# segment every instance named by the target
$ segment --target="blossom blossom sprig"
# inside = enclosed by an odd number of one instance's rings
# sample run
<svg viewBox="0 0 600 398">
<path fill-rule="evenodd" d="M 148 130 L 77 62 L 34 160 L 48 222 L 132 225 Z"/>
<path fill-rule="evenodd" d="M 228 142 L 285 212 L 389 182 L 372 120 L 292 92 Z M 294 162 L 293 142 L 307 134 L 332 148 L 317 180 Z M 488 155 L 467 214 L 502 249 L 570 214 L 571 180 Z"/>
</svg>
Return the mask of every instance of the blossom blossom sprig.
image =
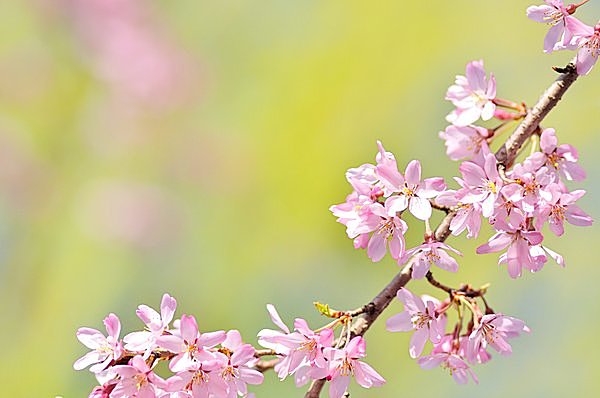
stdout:
<svg viewBox="0 0 600 398">
<path fill-rule="evenodd" d="M 109 337 L 94 329 L 80 328 L 77 334 L 79 340 L 93 350 L 75 362 L 74 367 L 78 371 L 94 363 L 90 369 L 101 384 L 91 392 L 90 397 L 120 398 L 139 397 L 150 398 L 157 397 L 200 397 L 229 398 L 237 396 L 251 397 L 247 389 L 247 384 L 261 384 L 264 378 L 258 367 L 259 356 L 275 354 L 271 350 L 259 351 L 249 344 L 244 344 L 238 330 L 200 333 L 195 317 L 185 315 L 171 324 L 176 307 L 176 300 L 166 293 L 162 298 L 160 314 L 148 306 L 140 305 L 136 312 L 148 330 L 129 333 L 123 340 L 119 339 L 121 325 L 117 315 L 111 314 L 104 320 Z M 168 361 L 170 370 L 175 374 L 164 380 L 153 371 L 159 361 Z"/>
<path fill-rule="evenodd" d="M 487 362 L 491 359 L 488 347 L 504 355 L 510 354 L 512 350 L 508 340 L 517 336 L 523 332 L 529 332 L 529 328 L 520 320 L 492 311 L 484 297 L 488 287 L 473 289 L 466 284 L 455 290 L 436 281 L 430 271 L 426 278 L 432 285 L 448 293 L 450 297 L 443 302 L 429 296 L 418 297 L 405 288 L 401 288 L 396 296 L 404 305 L 404 311 L 387 319 L 387 330 L 393 332 L 405 332 L 414 331 L 410 341 L 410 356 L 417 359 L 418 364 L 424 369 L 430 369 L 438 366 L 447 369 L 457 383 L 464 384 L 471 378 L 477 384 L 478 380 L 471 366 Z M 446 314 L 451 308 L 457 311 L 457 322 L 446 333 L 447 318 Z M 425 345 L 429 340 L 433 347 L 430 354 L 421 356 Z M 483 311 L 477 303 L 478 298 L 482 300 L 484 307 Z M 467 323 L 467 312 L 471 314 Z"/>
</svg>

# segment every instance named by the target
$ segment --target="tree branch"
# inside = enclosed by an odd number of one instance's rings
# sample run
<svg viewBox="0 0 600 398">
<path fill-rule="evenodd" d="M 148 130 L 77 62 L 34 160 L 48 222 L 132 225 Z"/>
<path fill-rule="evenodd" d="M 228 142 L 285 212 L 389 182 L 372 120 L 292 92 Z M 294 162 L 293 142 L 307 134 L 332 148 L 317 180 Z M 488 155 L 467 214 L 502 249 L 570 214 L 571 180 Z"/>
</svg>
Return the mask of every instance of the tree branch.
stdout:
<svg viewBox="0 0 600 398">
<path fill-rule="evenodd" d="M 560 75 L 545 92 L 501 148 L 495 154 L 498 162 L 508 168 L 516 158 L 519 150 L 530 136 L 535 132 L 541 122 L 556 105 L 568 89 L 578 77 L 575 65 L 571 63 L 562 69 Z M 364 315 L 356 320 L 352 328 L 352 337 L 364 335 L 393 299 L 399 289 L 405 286 L 411 280 L 411 267 L 407 264 L 370 303 L 365 306 L 367 310 Z M 445 241 L 450 234 L 450 224 L 456 213 L 450 210 L 435 230 L 435 239 L 441 242 Z M 314 380 L 304 398 L 318 398 L 325 384 L 325 379 Z"/>
</svg>

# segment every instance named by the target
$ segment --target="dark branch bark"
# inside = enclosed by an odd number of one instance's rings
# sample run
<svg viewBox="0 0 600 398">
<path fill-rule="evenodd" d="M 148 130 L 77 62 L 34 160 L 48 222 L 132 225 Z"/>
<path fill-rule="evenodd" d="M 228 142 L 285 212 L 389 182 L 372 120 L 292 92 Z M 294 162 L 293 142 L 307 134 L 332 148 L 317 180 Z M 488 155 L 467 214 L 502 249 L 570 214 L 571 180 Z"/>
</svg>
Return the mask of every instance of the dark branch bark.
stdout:
<svg viewBox="0 0 600 398">
<path fill-rule="evenodd" d="M 495 154 L 498 162 L 508 168 L 516 158 L 519 150 L 530 136 L 535 132 L 541 122 L 556 105 L 568 89 L 578 77 L 574 64 L 569 64 L 562 71 L 560 75 L 545 92 L 506 142 Z M 352 336 L 363 336 L 394 298 L 398 290 L 406 285 L 411 280 L 411 268 L 407 266 L 391 280 L 389 284 L 366 306 L 370 309 L 362 317 L 356 320 L 352 328 Z M 450 234 L 450 223 L 455 215 L 455 211 L 450 211 L 435 230 L 435 238 L 439 241 L 445 241 Z M 305 394 L 305 398 L 318 398 L 326 380 L 316 380 L 311 385 L 309 391 Z"/>
</svg>

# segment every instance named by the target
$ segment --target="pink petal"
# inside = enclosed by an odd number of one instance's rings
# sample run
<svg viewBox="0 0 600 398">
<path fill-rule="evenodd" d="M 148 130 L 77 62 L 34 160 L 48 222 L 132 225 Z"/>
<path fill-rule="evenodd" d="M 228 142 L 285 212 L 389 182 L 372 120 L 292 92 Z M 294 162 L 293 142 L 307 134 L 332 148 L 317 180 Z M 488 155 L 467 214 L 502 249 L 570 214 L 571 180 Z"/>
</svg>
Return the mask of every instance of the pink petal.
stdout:
<svg viewBox="0 0 600 398">
<path fill-rule="evenodd" d="M 111 313 L 104 319 L 104 324 L 108 333 L 108 335 L 112 337 L 116 341 L 118 338 L 120 333 L 121 327 L 121 325 L 119 319 L 115 314 Z"/>
<path fill-rule="evenodd" d="M 181 334 L 181 338 L 189 343 L 193 342 L 197 339 L 198 333 L 198 328 L 196 320 L 194 316 L 182 315 L 181 320 L 180 326 Z"/>
<path fill-rule="evenodd" d="M 393 332 L 405 332 L 412 331 L 414 328 L 412 322 L 412 315 L 408 311 L 404 311 L 404 312 L 394 315 L 386 321 L 386 330 Z"/>
<path fill-rule="evenodd" d="M 412 358 L 416 358 L 420 356 L 429 337 L 429 331 L 427 327 L 425 327 L 415 331 L 411 337 L 409 347 L 409 353 Z"/>
<path fill-rule="evenodd" d="M 426 220 L 430 218 L 432 213 L 432 208 L 429 200 L 422 198 L 418 196 L 415 196 L 410 199 L 409 204 L 409 211 L 417 218 L 421 220 Z"/>
<path fill-rule="evenodd" d="M 177 304 L 176 300 L 167 293 L 165 293 L 161 301 L 161 311 L 162 321 L 165 326 L 169 324 L 172 320 L 174 316 L 176 310 Z"/>
<path fill-rule="evenodd" d="M 273 323 L 286 333 L 290 333 L 289 329 L 282 320 L 275 308 L 272 304 L 267 304 L 267 309 Z"/>
</svg>

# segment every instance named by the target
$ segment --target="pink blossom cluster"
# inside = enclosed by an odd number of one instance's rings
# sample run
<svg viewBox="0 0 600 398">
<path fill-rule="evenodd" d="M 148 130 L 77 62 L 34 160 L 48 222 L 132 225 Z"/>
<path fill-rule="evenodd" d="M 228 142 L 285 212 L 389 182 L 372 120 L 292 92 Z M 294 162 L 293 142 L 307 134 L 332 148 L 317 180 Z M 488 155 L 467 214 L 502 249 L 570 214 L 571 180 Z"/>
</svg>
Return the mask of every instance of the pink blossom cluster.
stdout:
<svg viewBox="0 0 600 398">
<path fill-rule="evenodd" d="M 455 273 L 458 269 L 457 261 L 448 252 L 461 255 L 458 251 L 441 242 L 437 242 L 427 233 L 425 243 L 407 250 L 404 235 L 409 227 L 402 217 L 407 211 L 419 220 L 425 221 L 428 226 L 432 213 L 432 200 L 446 191 L 446 185 L 443 179 L 439 177 L 421 179 L 421 163 L 417 160 L 410 161 L 403 174 L 399 171 L 393 154 L 386 152 L 382 144 L 378 142 L 379 152 L 376 158 L 376 164 L 365 164 L 347 171 L 346 178 L 354 189 L 343 204 L 331 206 L 332 213 L 338 217 L 337 221 L 345 225 L 348 236 L 353 239 L 355 248 L 366 248 L 368 256 L 375 262 L 380 261 L 388 251 L 400 266 L 410 260 L 413 264 L 413 277 L 417 279 L 422 278 L 430 268 L 432 264 Z"/>
<path fill-rule="evenodd" d="M 208 332 L 200 333 L 195 317 L 183 315 L 171 325 L 176 307 L 176 300 L 166 293 L 162 299 L 160 313 L 145 305 L 140 305 L 136 313 L 145 325 L 145 330 L 130 333 L 120 340 L 121 325 L 117 315 L 109 314 L 104 320 L 107 336 L 97 330 L 84 327 L 77 330 L 77 337 L 90 351 L 74 363 L 74 369 L 80 370 L 90 366 L 100 384 L 89 396 L 96 398 L 211 398 L 254 397 L 248 392 L 247 385 L 262 384 L 263 374 L 254 368 L 258 361 L 253 345 L 243 343 L 238 330 Z M 162 360 L 169 361 L 168 368 L 174 374 L 166 380 L 154 372 L 155 367 Z"/>
<path fill-rule="evenodd" d="M 361 360 L 366 356 L 366 344 L 364 338 L 357 336 L 351 339 L 346 338 L 344 347 L 335 346 L 333 326 L 340 323 L 336 320 L 331 327 L 323 327 L 317 331 L 310 329 L 306 321 L 301 318 L 295 319 L 293 331 L 285 324 L 273 306 L 268 304 L 267 308 L 273 322 L 280 330 L 263 329 L 259 333 L 259 344 L 274 351 L 281 359 L 274 368 L 281 380 L 290 375 L 294 375 L 296 386 L 302 386 L 312 380 L 326 379 L 330 381 L 329 390 L 329 398 L 340 398 L 344 396 L 353 376 L 359 385 L 365 388 L 377 387 L 383 385 L 386 381 L 373 368 Z"/>
<path fill-rule="evenodd" d="M 534 6 L 530 6 L 527 10 L 527 16 L 534 21 L 546 24 L 550 26 L 544 40 L 544 51 L 548 53 L 560 50 L 573 50 L 578 49 L 576 65 L 578 74 L 583 75 L 587 75 L 596 62 L 600 53 L 600 21 L 594 26 L 589 26 L 573 16 L 577 9 L 590 0 L 585 0 L 577 4 L 571 4 L 565 5 L 562 0 L 545 0 L 545 4 Z"/>
<path fill-rule="evenodd" d="M 521 332 L 530 332 L 521 320 L 501 314 L 488 311 L 484 314 L 473 300 L 462 296 L 461 300 L 468 301 L 466 306 L 471 312 L 471 322 L 464 328 L 464 313 L 459 311 L 458 322 L 454 327 L 450 328 L 451 332 L 446 334 L 446 327 L 448 322 L 447 311 L 453 307 L 451 299 L 441 302 L 433 297 L 425 295 L 419 297 L 402 287 L 397 294 L 397 298 L 404 304 L 404 311 L 389 318 L 386 324 L 388 332 L 414 332 L 410 340 L 409 353 L 412 358 L 418 358 L 417 362 L 423 370 L 438 367 L 446 369 L 458 384 L 466 384 L 471 377 L 476 384 L 478 380 L 471 366 L 488 362 L 492 358 L 487 347 L 491 347 L 497 352 L 504 355 L 510 354 L 512 350 L 508 340 L 518 336 Z M 427 342 L 432 342 L 433 348 L 429 354 L 422 356 L 423 350 Z M 454 303 L 462 306 L 461 301 L 454 298 Z"/>
<path fill-rule="evenodd" d="M 565 222 L 578 226 L 590 226 L 593 220 L 575 204 L 586 192 L 582 190 L 570 190 L 565 182 L 584 180 L 585 173 L 578 163 L 578 155 L 575 148 L 567 144 L 559 145 L 554 129 L 549 128 L 540 132 L 539 149 L 509 170 L 504 170 L 486 146 L 481 151 L 470 159 L 462 162 L 459 168 L 462 177 L 455 179 L 461 187 L 457 190 L 447 190 L 436 198 L 438 204 L 456 208 L 457 212 L 449 228 L 455 236 L 466 230 L 468 239 L 478 237 L 482 217 L 488 220 L 497 233 L 476 250 L 478 254 L 508 250 L 500 256 L 499 264 L 506 264 L 511 278 L 521 277 L 523 269 L 533 272 L 539 271 L 550 257 L 564 267 L 563 257 L 544 246 L 542 229 L 546 223 L 555 235 L 563 236 Z"/>
</svg>

